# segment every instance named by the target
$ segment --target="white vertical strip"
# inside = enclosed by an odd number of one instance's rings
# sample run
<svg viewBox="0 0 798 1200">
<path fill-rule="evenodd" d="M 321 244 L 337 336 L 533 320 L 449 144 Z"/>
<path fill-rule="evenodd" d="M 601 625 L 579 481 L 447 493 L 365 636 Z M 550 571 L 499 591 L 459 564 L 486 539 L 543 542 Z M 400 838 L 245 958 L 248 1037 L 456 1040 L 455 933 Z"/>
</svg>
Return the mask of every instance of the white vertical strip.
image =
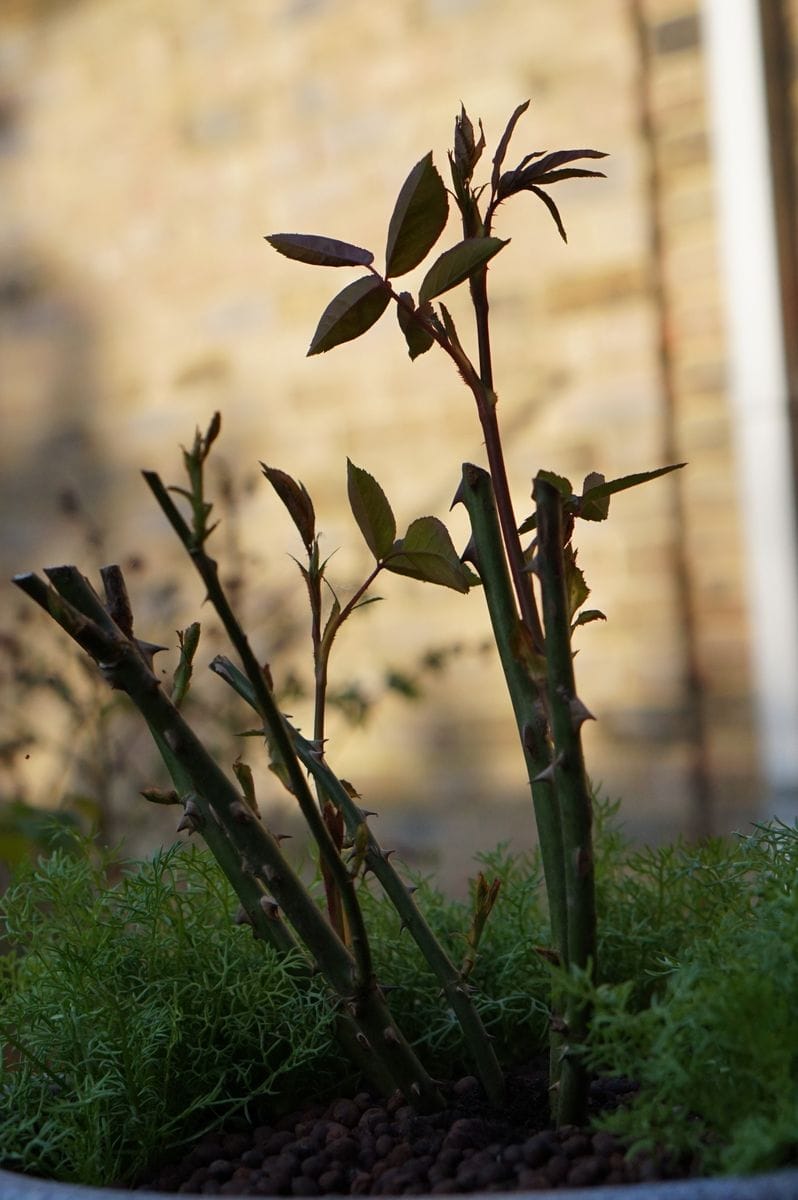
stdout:
<svg viewBox="0 0 798 1200">
<path fill-rule="evenodd" d="M 786 377 L 769 152 L 764 70 L 757 0 L 702 0 L 727 322 L 730 400 L 735 428 L 745 538 L 753 646 L 753 663 L 763 768 L 772 792 L 798 790 L 798 572 L 793 471 L 790 452 Z"/>
</svg>

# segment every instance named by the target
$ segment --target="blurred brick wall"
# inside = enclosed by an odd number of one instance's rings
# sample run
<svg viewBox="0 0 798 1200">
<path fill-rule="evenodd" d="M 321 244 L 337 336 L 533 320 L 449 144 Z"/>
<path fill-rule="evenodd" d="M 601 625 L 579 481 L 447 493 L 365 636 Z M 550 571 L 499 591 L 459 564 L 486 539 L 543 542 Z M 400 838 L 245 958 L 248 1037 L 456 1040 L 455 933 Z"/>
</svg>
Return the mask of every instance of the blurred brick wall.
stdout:
<svg viewBox="0 0 798 1200">
<path fill-rule="evenodd" d="M 242 497 L 237 536 L 246 571 L 263 571 L 268 595 L 292 585 L 292 532 L 256 468 L 259 457 L 302 478 L 313 495 L 341 587 L 355 583 L 366 562 L 344 500 L 346 455 L 380 479 L 402 523 L 429 511 L 446 518 L 459 545 L 467 538 L 463 512 L 445 515 L 464 460 L 483 458 L 470 400 L 446 361 L 430 355 L 412 365 L 390 318 L 361 341 L 308 361 L 304 355 L 319 314 L 345 277 L 279 259 L 261 239 L 269 231 L 322 232 L 381 250 L 394 198 L 410 167 L 431 147 L 441 170 L 461 99 L 494 145 L 516 103 L 533 98 L 509 156 L 567 145 L 608 150 L 607 179 L 556 185 L 570 243 L 563 246 L 542 204 L 523 196 L 501 212 L 497 232 L 514 240 L 491 269 L 497 386 L 519 516 L 528 515 L 531 476 L 542 465 L 580 480 L 591 469 L 613 476 L 661 465 L 674 450 L 689 470 L 614 500 L 611 523 L 581 530 L 581 561 L 607 622 L 578 633 L 580 691 L 599 719 L 587 735 L 590 770 L 610 794 L 624 794 L 629 824 L 655 833 L 702 825 L 695 811 L 696 760 L 707 769 L 716 826 L 726 829 L 756 804 L 756 762 L 750 718 L 741 552 L 726 400 L 700 30 L 695 0 L 648 0 L 640 6 L 645 56 L 627 0 L 411 0 L 398 4 L 332 0 L 6 0 L 0 8 L 0 369 L 3 573 L 76 557 L 87 568 L 134 555 L 173 567 L 175 555 L 136 472 L 143 465 L 176 479 L 178 445 L 218 407 L 224 416 L 221 456 L 253 484 Z M 387 699 L 366 733 L 342 730 L 335 763 L 380 805 L 409 797 L 417 821 L 406 837 L 422 841 L 432 812 L 477 812 L 477 802 L 502 803 L 528 827 L 526 788 L 499 673 L 484 656 L 471 655 L 430 685 L 423 709 Z M 386 597 L 342 636 L 336 669 L 373 683 L 385 663 L 400 666 L 434 644 L 481 641 L 487 628 L 481 601 L 391 578 L 380 590 Z M 94 551 L 56 509 L 63 488 L 78 488 L 110 538 Z M 142 632 L 160 641 L 173 637 L 154 612 Z M 195 613 L 200 590 L 186 584 L 184 622 Z M 5 622 L 18 602 L 3 588 Z M 259 653 L 270 656 L 268 630 L 260 629 Z"/>
</svg>

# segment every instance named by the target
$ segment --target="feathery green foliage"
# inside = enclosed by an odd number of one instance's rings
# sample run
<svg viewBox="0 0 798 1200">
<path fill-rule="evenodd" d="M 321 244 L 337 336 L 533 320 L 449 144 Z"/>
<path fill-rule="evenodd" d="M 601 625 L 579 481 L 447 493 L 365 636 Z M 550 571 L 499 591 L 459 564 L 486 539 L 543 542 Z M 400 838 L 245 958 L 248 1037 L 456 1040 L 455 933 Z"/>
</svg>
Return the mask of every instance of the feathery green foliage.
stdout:
<svg viewBox="0 0 798 1200">
<path fill-rule="evenodd" d="M 273 1114 L 356 1080 L 335 1038 L 321 987 L 243 927 L 232 928 L 236 897 L 206 851 L 179 845 L 142 863 L 119 863 L 111 853 L 96 859 L 87 843 L 76 840 L 70 855 L 60 851 L 20 871 L 0 907 L 0 931 L 17 949 L 0 958 L 0 1038 L 4 1064 L 0 1078 L 0 1142 L 3 1165 L 88 1184 L 133 1180 L 151 1156 L 176 1147 L 206 1126 Z M 602 983 L 568 979 L 594 1006 L 590 1061 L 597 1070 L 631 1074 L 642 1083 L 638 1100 L 606 1121 L 625 1136 L 698 1154 L 706 1170 L 760 1170 L 794 1158 L 798 1134 L 798 1037 L 793 1016 L 798 984 L 798 889 L 794 888 L 798 830 L 775 824 L 749 838 L 639 850 L 626 842 L 615 824 L 616 807 L 598 800 L 596 862 Z M 550 939 L 539 853 L 515 854 L 504 845 L 479 857 L 480 870 L 501 881 L 500 898 L 488 923 L 473 972 L 480 1014 L 504 1066 L 544 1053 L 548 1036 L 547 994 L 552 966 L 538 951 Z M 433 1073 L 470 1069 L 453 1013 L 440 1003 L 440 984 L 380 890 L 361 882 L 359 894 L 374 939 L 377 976 L 388 988 L 395 1017 Z M 468 949 L 463 934 L 473 902 L 448 899 L 428 880 L 416 878 L 416 901 L 433 931 L 457 963 Z"/>
<path fill-rule="evenodd" d="M 0 923 L 13 953 L 1 960 L 3 975 L 0 1028 L 4 1064 L 0 1078 L 0 1157 L 4 1166 L 85 1183 L 105 1184 L 132 1179 L 159 1148 L 195 1137 L 202 1128 L 268 1099 L 274 1105 L 287 1090 L 295 1094 L 318 1087 L 325 1058 L 339 1075 L 346 1068 L 332 1049 L 331 1014 L 319 984 L 309 983 L 295 960 L 253 940 L 247 928 L 233 928 L 235 897 L 207 854 L 178 845 L 142 865 L 119 864 L 108 854 L 95 861 L 89 853 L 56 853 L 21 871 L 0 903 Z"/>
<path fill-rule="evenodd" d="M 733 842 L 713 840 L 698 848 L 680 845 L 622 855 L 613 850 L 614 867 L 600 873 L 605 904 L 603 957 L 608 981 L 596 987 L 583 977 L 582 992 L 594 1007 L 587 1061 L 594 1069 L 631 1075 L 641 1086 L 632 1106 L 608 1116 L 603 1123 L 644 1147 L 661 1146 L 696 1156 L 705 1172 L 752 1172 L 795 1162 L 798 1149 L 798 1024 L 794 1018 L 798 987 L 798 828 L 775 822 Z"/>
</svg>

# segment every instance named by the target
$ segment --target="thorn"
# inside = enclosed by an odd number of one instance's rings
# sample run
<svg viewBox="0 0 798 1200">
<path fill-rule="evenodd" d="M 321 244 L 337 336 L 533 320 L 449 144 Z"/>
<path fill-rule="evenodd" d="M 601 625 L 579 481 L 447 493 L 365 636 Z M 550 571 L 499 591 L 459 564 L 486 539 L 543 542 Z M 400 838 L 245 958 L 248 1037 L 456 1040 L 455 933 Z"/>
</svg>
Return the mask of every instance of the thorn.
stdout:
<svg viewBox="0 0 798 1200">
<path fill-rule="evenodd" d="M 324 746 L 326 739 L 318 740 L 309 741 L 309 754 L 316 762 L 322 762 L 324 755 Z"/>
<path fill-rule="evenodd" d="M 410 884 L 406 886 L 406 890 L 410 896 L 419 890 L 418 885 Z"/>
<path fill-rule="evenodd" d="M 169 648 L 167 647 L 138 639 L 133 639 L 136 647 L 149 668 L 153 670 L 153 660 L 156 653 L 165 651 Z"/>
<path fill-rule="evenodd" d="M 252 925 L 253 923 L 251 918 L 244 908 L 240 906 L 235 914 L 234 923 L 237 926 L 248 925 Z"/>
<path fill-rule="evenodd" d="M 460 556 L 461 562 L 467 563 L 471 563 L 479 573 L 480 568 L 479 557 L 476 544 L 472 533 L 472 535 Z"/>
<path fill-rule="evenodd" d="M 396 853 L 395 849 L 389 849 L 381 851 L 381 855 L 384 861 L 388 862 L 392 855 Z"/>
<path fill-rule="evenodd" d="M 560 954 L 555 948 L 537 945 L 533 947 L 534 952 L 546 961 L 556 966 L 560 966 Z"/>
<path fill-rule="evenodd" d="M 371 1049 L 371 1047 L 367 1037 L 361 1030 L 356 1033 L 356 1039 L 360 1045 L 369 1050 Z"/>
<path fill-rule="evenodd" d="M 565 1036 L 568 1034 L 568 1025 L 562 1016 L 552 1014 L 549 1018 L 549 1027 L 552 1032 Z"/>
<path fill-rule="evenodd" d="M 242 825 L 249 823 L 254 819 L 254 815 L 250 807 L 242 801 L 237 800 L 230 804 L 229 813 L 232 818 L 237 824 Z"/>
<path fill-rule="evenodd" d="M 379 813 L 374 810 L 360 809 L 361 819 L 365 820 L 370 817 L 374 816 L 378 817 Z"/>
<path fill-rule="evenodd" d="M 450 513 L 459 503 L 465 503 L 465 497 L 464 482 L 462 479 L 458 485 L 449 509 Z"/>
<path fill-rule="evenodd" d="M 203 816 L 196 799 L 191 796 L 187 796 L 184 805 L 184 813 L 180 819 L 176 832 L 182 833 L 186 828 L 190 834 L 196 832 L 197 829 L 202 829 L 204 823 Z"/>
<path fill-rule="evenodd" d="M 259 905 L 268 919 L 276 921 L 279 917 L 279 905 L 267 896 L 262 896 L 259 901 Z"/>
<path fill-rule="evenodd" d="M 273 834 L 274 839 L 278 842 L 278 844 L 285 840 L 291 839 L 294 835 L 283 833 L 278 834 Z"/>
<path fill-rule="evenodd" d="M 556 767 L 558 764 L 558 760 L 554 759 L 548 766 L 532 779 L 532 783 L 554 782 Z"/>
<path fill-rule="evenodd" d="M 422 1093 L 421 1085 L 415 1080 L 410 1086 L 410 1090 L 413 1095 L 417 1097 L 420 1097 Z"/>
<path fill-rule="evenodd" d="M 401 1045 L 401 1039 L 395 1027 L 393 1026 L 386 1026 L 382 1033 L 383 1040 L 387 1043 L 398 1045 Z"/>
<path fill-rule="evenodd" d="M 569 711 L 573 727 L 575 731 L 579 730 L 585 721 L 596 719 L 583 702 L 575 695 L 569 702 Z"/>
</svg>

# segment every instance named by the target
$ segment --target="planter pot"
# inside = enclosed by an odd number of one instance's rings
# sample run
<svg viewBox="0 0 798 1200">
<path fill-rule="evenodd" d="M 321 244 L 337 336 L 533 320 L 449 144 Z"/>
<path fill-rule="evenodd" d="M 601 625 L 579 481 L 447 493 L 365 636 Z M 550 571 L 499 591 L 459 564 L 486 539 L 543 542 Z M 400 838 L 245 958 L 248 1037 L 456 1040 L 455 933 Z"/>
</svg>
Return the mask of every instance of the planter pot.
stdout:
<svg viewBox="0 0 798 1200">
<path fill-rule="evenodd" d="M 753 1176 L 697 1179 L 618 1186 L 602 1186 L 585 1188 L 505 1193 L 517 1200 L 524 1196 L 528 1200 L 657 1200 L 798 1200 L 798 1168 Z M 174 1200 L 175 1193 L 153 1192 L 132 1192 L 128 1190 L 98 1188 L 41 1180 L 0 1170 L 0 1200 L 130 1200 L 135 1193 L 154 1200 Z M 474 1200 L 493 1200 L 500 1193 L 473 1194 Z"/>
</svg>

